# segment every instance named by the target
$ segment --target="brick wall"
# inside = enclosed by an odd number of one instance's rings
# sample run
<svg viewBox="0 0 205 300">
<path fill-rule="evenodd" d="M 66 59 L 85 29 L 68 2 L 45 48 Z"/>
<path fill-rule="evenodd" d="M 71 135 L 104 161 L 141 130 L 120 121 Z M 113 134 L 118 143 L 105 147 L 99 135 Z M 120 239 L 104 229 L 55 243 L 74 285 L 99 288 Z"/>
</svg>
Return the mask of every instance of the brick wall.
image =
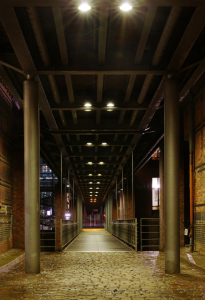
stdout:
<svg viewBox="0 0 205 300">
<path fill-rule="evenodd" d="M 13 182 L 13 191 L 12 195 L 13 201 L 13 246 L 14 248 L 23 249 L 25 248 L 25 229 L 24 225 L 25 221 L 24 214 L 24 150 L 23 139 L 20 141 L 15 143 L 13 147 L 13 168 L 12 172 Z"/>
<path fill-rule="evenodd" d="M 11 143 L 12 131 L 12 123 L 7 120 L 12 120 L 12 101 L 8 98 L 1 96 L 1 89 L 0 91 L 0 254 L 3 253 L 12 248 L 12 158 L 11 160 L 12 154 L 12 147 Z M 0 85 L 2 84 L 0 81 Z"/>
</svg>

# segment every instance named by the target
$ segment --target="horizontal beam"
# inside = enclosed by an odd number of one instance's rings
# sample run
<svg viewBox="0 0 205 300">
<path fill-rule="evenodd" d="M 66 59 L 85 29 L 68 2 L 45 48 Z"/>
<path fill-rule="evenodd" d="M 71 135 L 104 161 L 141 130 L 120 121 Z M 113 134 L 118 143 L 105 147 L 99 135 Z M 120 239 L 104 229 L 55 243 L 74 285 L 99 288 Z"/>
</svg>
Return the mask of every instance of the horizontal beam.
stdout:
<svg viewBox="0 0 205 300">
<path fill-rule="evenodd" d="M 108 129 L 70 129 L 50 131 L 54 135 L 59 135 L 76 134 L 82 134 L 86 135 L 97 134 L 138 134 L 151 133 L 148 131 L 138 131 L 134 129 L 125 129 L 112 128 Z"/>
<path fill-rule="evenodd" d="M 140 1 L 136 0 L 131 2 L 134 9 L 135 8 L 145 6 L 163 6 L 167 7 L 174 6 L 182 6 L 187 7 L 194 6 L 205 6 L 205 4 L 204 0 L 152 0 L 148 0 Z M 47 7 L 52 6 L 57 7 L 61 6 L 65 7 L 69 7 L 69 6 L 73 8 L 73 3 L 72 1 L 64 0 L 29 0 L 29 6 L 36 7 Z M 95 10 L 97 10 L 96 6 L 100 6 L 104 5 L 105 6 L 109 5 L 109 6 L 114 8 L 119 9 L 119 1 L 113 1 L 97 0 L 99 1 L 95 1 Z M 28 6 L 28 0 L 11 0 L 5 2 L 9 4 L 7 5 L 12 5 L 18 7 L 24 7 Z M 76 11 L 78 6 L 78 1 L 76 1 Z"/>
<path fill-rule="evenodd" d="M 96 106 L 89 107 L 73 105 L 69 105 L 69 107 L 65 107 L 51 108 L 52 111 L 56 111 L 60 110 L 64 111 L 79 110 L 85 111 L 88 110 L 94 111 L 99 110 L 104 110 L 108 111 L 115 110 L 148 110 L 148 108 L 146 107 L 139 107 L 139 105 L 137 106 L 126 105 L 110 107 L 100 105 Z M 149 108 L 149 110 L 154 110 L 155 112 L 156 108 L 154 106 L 153 108 Z"/>
<path fill-rule="evenodd" d="M 87 70 L 81 70 L 83 69 L 77 70 L 71 70 L 67 69 L 59 70 L 40 70 L 36 71 L 34 75 L 81 75 L 149 75 L 147 74 L 156 75 L 165 75 L 166 73 L 166 71 L 162 70 L 142 70 L 135 68 L 126 70 L 118 69 L 115 68 L 114 70 L 107 70 L 103 67 L 101 67 L 99 71 L 99 69 Z"/>
</svg>

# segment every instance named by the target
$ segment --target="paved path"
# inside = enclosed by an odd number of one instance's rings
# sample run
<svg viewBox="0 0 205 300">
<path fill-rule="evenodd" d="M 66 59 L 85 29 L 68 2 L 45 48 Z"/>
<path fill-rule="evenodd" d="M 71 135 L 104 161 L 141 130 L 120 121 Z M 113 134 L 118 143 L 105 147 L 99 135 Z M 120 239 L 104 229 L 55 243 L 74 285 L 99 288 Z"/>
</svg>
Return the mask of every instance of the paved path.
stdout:
<svg viewBox="0 0 205 300">
<path fill-rule="evenodd" d="M 175 275 L 166 275 L 164 272 L 164 253 L 154 252 L 137 252 L 133 251 L 103 252 L 81 252 L 69 251 L 69 248 L 61 253 L 41 253 L 41 274 L 35 275 L 29 275 L 24 273 L 24 261 L 12 268 L 10 272 L 4 273 L 0 273 L 0 299 L 4 300 L 15 299 L 49 299 L 84 300 L 95 299 L 99 300 L 112 299 L 120 299 L 124 300 L 141 299 L 151 300 L 156 299 L 205 299 L 205 273 L 185 263 L 181 263 L 181 274 Z"/>
<path fill-rule="evenodd" d="M 81 233 L 79 235 L 70 246 L 67 247 L 66 251 L 95 252 L 103 252 L 103 251 L 107 252 L 114 251 L 114 252 L 119 251 L 132 251 L 132 248 L 129 247 L 107 232 L 105 231 L 94 231 L 90 230 L 92 231 L 84 231 Z"/>
</svg>

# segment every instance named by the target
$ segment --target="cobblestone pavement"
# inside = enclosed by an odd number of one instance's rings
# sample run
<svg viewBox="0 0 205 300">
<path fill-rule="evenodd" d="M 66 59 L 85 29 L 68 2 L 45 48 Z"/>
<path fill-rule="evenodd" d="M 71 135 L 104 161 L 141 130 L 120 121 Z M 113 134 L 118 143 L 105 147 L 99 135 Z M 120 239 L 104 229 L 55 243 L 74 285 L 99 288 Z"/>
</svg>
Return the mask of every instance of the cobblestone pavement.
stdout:
<svg viewBox="0 0 205 300">
<path fill-rule="evenodd" d="M 194 269 L 187 264 L 181 263 L 181 274 L 177 275 L 166 275 L 164 272 L 164 254 L 156 252 L 106 252 L 71 252 L 65 251 L 62 253 L 41 253 L 41 274 L 35 275 L 29 275 L 24 273 L 24 262 L 17 264 L 10 272 L 4 273 L 0 273 L 0 299 L 67 299 L 71 300 L 78 299 L 96 299 L 100 300 L 107 299 L 150 299 L 205 299 L 205 273 Z"/>
</svg>

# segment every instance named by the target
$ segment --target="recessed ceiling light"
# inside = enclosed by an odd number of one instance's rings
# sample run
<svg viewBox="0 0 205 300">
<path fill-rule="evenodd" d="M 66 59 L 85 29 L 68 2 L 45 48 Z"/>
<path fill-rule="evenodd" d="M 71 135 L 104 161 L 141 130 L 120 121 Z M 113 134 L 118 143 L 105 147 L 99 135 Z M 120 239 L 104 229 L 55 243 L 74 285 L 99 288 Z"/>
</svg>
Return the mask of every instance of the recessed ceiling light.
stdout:
<svg viewBox="0 0 205 300">
<path fill-rule="evenodd" d="M 100 165 L 103 165 L 105 163 L 103 162 L 99 162 Z"/>
<path fill-rule="evenodd" d="M 101 176 L 101 174 L 98 174 L 98 176 Z"/>
<path fill-rule="evenodd" d="M 93 184 L 93 182 L 89 182 L 89 184 Z"/>
<path fill-rule="evenodd" d="M 89 189 L 93 189 L 91 186 Z"/>
<path fill-rule="evenodd" d="M 98 192 L 99 191 L 94 192 L 97 194 Z"/>
<path fill-rule="evenodd" d="M 88 176 L 93 176 L 93 174 L 89 174 Z"/>
<path fill-rule="evenodd" d="M 107 146 L 107 144 L 108 143 L 104 142 L 103 141 L 102 146 Z"/>
<path fill-rule="evenodd" d="M 89 165 L 92 165 L 94 163 L 92 162 L 88 162 Z"/>
<path fill-rule="evenodd" d="M 91 107 L 92 105 L 88 102 L 83 105 L 86 107 Z"/>
<path fill-rule="evenodd" d="M 124 2 L 120 7 L 120 9 L 124 11 L 128 11 L 132 9 L 132 7 L 128 2 Z"/>
<path fill-rule="evenodd" d="M 99 189 L 99 187 L 96 187 L 96 189 Z"/>
<path fill-rule="evenodd" d="M 94 192 L 90 191 L 90 195 L 91 194 Z"/>
<path fill-rule="evenodd" d="M 89 142 L 85 145 L 89 146 L 92 146 L 92 143 Z"/>
<path fill-rule="evenodd" d="M 97 184 L 100 184 L 100 182 L 97 182 Z"/>
<path fill-rule="evenodd" d="M 107 107 L 114 107 L 114 104 L 111 102 L 107 104 Z"/>
<path fill-rule="evenodd" d="M 80 6 L 77 8 L 82 11 L 87 11 L 91 9 L 91 7 L 87 4 L 89 3 L 83 2 L 82 2 Z"/>
</svg>

